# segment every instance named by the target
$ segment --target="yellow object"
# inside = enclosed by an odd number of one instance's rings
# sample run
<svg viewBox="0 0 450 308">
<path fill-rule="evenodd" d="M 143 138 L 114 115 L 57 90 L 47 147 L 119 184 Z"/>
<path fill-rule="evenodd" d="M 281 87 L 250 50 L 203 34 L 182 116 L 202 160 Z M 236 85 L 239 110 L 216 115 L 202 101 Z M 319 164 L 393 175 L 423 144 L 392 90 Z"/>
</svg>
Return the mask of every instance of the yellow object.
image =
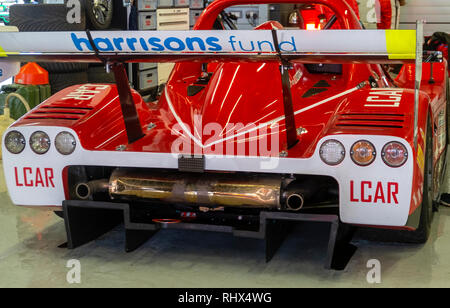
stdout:
<svg viewBox="0 0 450 308">
<path fill-rule="evenodd" d="M 389 57 L 389 59 L 416 59 L 416 30 L 385 30 L 386 42 L 386 46 Z"/>
<path fill-rule="evenodd" d="M 7 57 L 7 54 L 6 53 L 0 45 L 0 57 Z"/>
<path fill-rule="evenodd" d="M 16 98 L 20 100 L 25 107 L 28 113 L 29 110 L 30 112 L 30 108 L 28 103 L 25 99 L 24 97 L 19 94 L 15 93 L 11 93 L 6 97 L 5 101 L 4 114 L 0 116 L 0 131 L 2 136 L 4 135 L 3 134 L 9 127 L 11 125 L 16 121 L 10 117 L 9 102 L 12 98 Z M 0 147 L 0 159 L 2 159 L 2 147 Z"/>
<path fill-rule="evenodd" d="M 424 154 L 421 146 L 419 144 L 417 154 L 417 163 L 422 173 L 424 172 L 424 168 L 425 160 Z"/>
</svg>

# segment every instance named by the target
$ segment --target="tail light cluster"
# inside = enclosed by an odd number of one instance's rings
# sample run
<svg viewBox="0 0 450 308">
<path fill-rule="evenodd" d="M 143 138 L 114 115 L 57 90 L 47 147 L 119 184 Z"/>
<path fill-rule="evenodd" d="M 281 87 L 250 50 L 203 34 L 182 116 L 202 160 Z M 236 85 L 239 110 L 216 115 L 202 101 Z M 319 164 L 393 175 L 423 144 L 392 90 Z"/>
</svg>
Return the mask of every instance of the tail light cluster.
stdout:
<svg viewBox="0 0 450 308">
<path fill-rule="evenodd" d="M 35 131 L 31 136 L 29 140 L 29 144 L 31 149 L 37 154 L 41 155 L 47 153 L 50 148 L 52 143 L 50 138 L 46 132 L 40 131 Z M 67 155 L 73 153 L 76 147 L 76 139 L 71 133 L 63 131 L 56 136 L 54 141 L 55 147 L 60 154 Z M 26 140 L 22 133 L 14 130 L 7 133 L 5 140 L 5 146 L 8 151 L 14 154 L 18 154 L 22 152 L 26 145 Z"/>
<path fill-rule="evenodd" d="M 384 163 L 389 166 L 394 168 L 399 167 L 405 164 L 408 158 L 408 152 L 406 147 L 401 142 L 393 141 L 385 144 L 382 149 L 381 156 Z M 352 145 L 349 152 L 351 158 L 354 163 L 360 166 L 368 166 L 375 161 L 377 154 L 376 148 L 370 141 L 364 140 L 359 140 Z M 319 152 L 321 158 L 326 164 L 334 166 L 339 164 L 344 160 L 346 153 L 345 146 L 339 141 L 334 139 L 330 139 L 321 144 Z"/>
<path fill-rule="evenodd" d="M 389 143 L 388 143 L 383 147 L 381 155 L 384 162 L 388 165 L 392 167 L 399 167 L 406 163 L 408 157 L 408 153 L 406 148 L 405 147 L 405 146 L 398 142 L 391 142 Z"/>
</svg>

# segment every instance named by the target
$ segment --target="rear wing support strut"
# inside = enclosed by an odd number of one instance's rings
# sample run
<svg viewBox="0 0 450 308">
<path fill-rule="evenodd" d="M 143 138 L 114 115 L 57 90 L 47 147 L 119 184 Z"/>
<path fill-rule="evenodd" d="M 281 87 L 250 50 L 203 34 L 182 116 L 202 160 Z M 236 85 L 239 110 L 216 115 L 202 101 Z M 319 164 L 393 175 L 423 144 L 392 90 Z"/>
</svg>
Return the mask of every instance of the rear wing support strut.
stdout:
<svg viewBox="0 0 450 308">
<path fill-rule="evenodd" d="M 296 128 L 295 116 L 293 106 L 291 88 L 289 75 L 289 71 L 292 67 L 292 64 L 288 60 L 284 59 L 281 53 L 280 49 L 277 35 L 276 30 L 272 29 L 272 35 L 274 46 L 279 57 L 281 62 L 280 66 L 281 80 L 282 84 L 283 102 L 285 116 L 285 120 L 287 143 L 287 149 L 290 149 L 298 143 Z"/>
<path fill-rule="evenodd" d="M 133 143 L 139 139 L 144 136 L 134 101 L 132 95 L 132 93 L 127 75 L 125 65 L 124 63 L 113 63 L 110 67 L 114 74 L 118 92 L 119 96 L 122 113 L 124 121 L 129 144 Z"/>
<path fill-rule="evenodd" d="M 98 59 L 104 63 L 107 71 L 112 70 L 114 74 L 116 84 L 120 102 L 122 114 L 126 130 L 129 145 L 144 136 L 140 123 L 136 107 L 132 95 L 132 93 L 128 77 L 126 71 L 125 64 L 122 62 L 109 63 L 106 58 L 102 57 L 95 43 L 89 30 L 86 30 L 86 35 L 93 50 Z"/>
</svg>

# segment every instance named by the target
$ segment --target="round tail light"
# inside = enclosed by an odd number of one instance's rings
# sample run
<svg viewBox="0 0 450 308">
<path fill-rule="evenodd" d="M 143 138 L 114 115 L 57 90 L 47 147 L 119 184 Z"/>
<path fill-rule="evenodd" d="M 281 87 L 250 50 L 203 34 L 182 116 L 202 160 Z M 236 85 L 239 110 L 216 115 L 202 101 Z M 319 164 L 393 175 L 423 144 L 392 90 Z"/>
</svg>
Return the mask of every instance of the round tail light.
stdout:
<svg viewBox="0 0 450 308">
<path fill-rule="evenodd" d="M 67 132 L 63 131 L 65 132 L 61 132 L 56 136 L 55 141 L 55 146 L 59 153 L 63 154 L 64 155 L 68 155 L 74 152 L 76 146 L 76 142 L 75 138 L 71 133 Z"/>
<path fill-rule="evenodd" d="M 336 165 L 340 164 L 343 160 L 345 156 L 345 149 L 342 143 L 336 140 L 331 139 L 324 142 L 321 146 L 319 152 L 321 158 L 326 164 L 331 165 Z"/>
<path fill-rule="evenodd" d="M 5 146 L 8 151 L 14 154 L 18 154 L 22 152 L 24 150 L 26 142 L 24 137 L 20 132 L 16 131 L 11 131 L 9 132 L 8 132 L 5 138 Z"/>
<path fill-rule="evenodd" d="M 38 154 L 44 154 L 49 150 L 51 142 L 49 137 L 46 133 L 41 131 L 37 131 L 32 134 L 30 138 L 30 146 L 35 153 Z"/>
<path fill-rule="evenodd" d="M 406 163 L 406 162 L 408 158 L 408 152 L 405 146 L 399 142 L 394 141 L 388 143 L 383 147 L 381 155 L 383 160 L 388 166 L 393 167 L 399 167 Z"/>
<path fill-rule="evenodd" d="M 368 141 L 364 140 L 361 140 L 354 143 L 351 148 L 350 154 L 353 161 L 358 165 L 363 166 L 367 166 L 371 164 L 375 159 L 376 155 L 376 151 L 374 146 L 373 145 L 373 144 Z"/>
</svg>

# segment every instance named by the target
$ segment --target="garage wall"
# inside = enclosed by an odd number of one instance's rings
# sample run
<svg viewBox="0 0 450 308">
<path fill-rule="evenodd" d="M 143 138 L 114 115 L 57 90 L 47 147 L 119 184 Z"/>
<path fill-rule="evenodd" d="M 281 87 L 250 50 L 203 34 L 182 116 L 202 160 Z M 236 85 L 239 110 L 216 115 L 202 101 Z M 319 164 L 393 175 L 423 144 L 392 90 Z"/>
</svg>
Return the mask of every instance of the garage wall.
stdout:
<svg viewBox="0 0 450 308">
<path fill-rule="evenodd" d="M 430 35 L 437 31 L 441 31 L 450 33 L 450 0 L 406 0 L 407 2 L 405 6 L 401 7 L 400 20 L 400 29 L 415 29 L 416 20 L 420 19 L 424 19 L 428 22 L 425 26 L 425 34 Z"/>
</svg>

